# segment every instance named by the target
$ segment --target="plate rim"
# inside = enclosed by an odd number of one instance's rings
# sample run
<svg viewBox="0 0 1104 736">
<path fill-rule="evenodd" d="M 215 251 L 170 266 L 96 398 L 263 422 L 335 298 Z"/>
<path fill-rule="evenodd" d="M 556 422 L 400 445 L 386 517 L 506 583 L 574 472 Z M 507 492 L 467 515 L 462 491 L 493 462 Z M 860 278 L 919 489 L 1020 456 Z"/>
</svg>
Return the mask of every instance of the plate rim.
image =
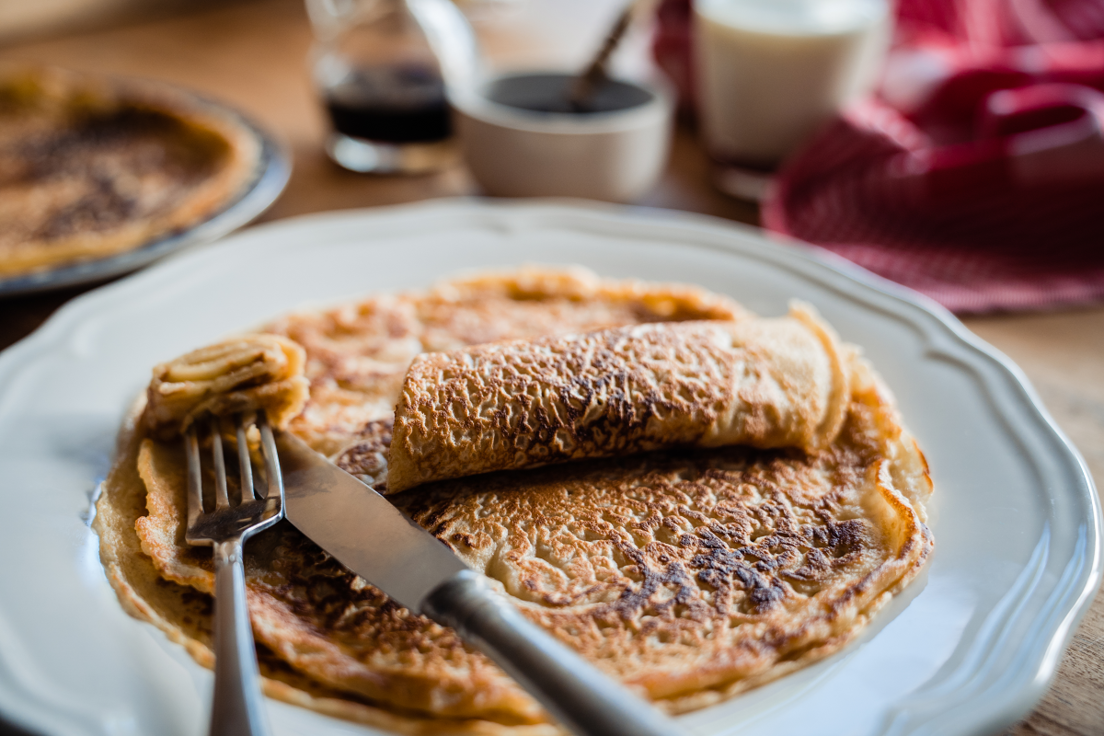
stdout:
<svg viewBox="0 0 1104 736">
<path fill-rule="evenodd" d="M 957 342 L 984 358 L 1012 388 L 1020 403 L 1063 452 L 1061 460 L 1066 470 L 1078 478 L 1082 492 L 1070 497 L 1088 505 L 1087 536 L 1083 553 L 1089 563 L 1066 585 L 1059 612 L 1049 615 L 1047 633 L 1017 647 L 1040 649 L 1032 659 L 1027 683 L 989 698 L 973 720 L 973 729 L 999 729 L 1014 724 L 1033 709 L 1052 684 L 1061 657 L 1093 598 L 1101 578 L 1102 513 L 1094 481 L 1078 451 L 1053 420 L 1022 370 L 1009 358 L 968 330 L 956 317 L 930 299 L 870 273 L 834 255 L 790 239 L 773 237 L 757 228 L 709 216 L 643 207 L 622 207 L 585 201 L 561 200 L 491 201 L 474 198 L 454 198 L 391 206 L 311 214 L 262 224 L 227 239 L 227 243 L 263 239 L 269 230 L 303 228 L 373 218 L 424 216 L 430 213 L 482 219 L 505 229 L 541 227 L 558 218 L 563 228 L 595 233 L 578 225 L 578 217 L 603 226 L 628 227 L 644 222 L 660 231 L 654 238 L 662 240 L 665 228 L 696 230 L 717 242 L 687 241 L 687 245 L 752 257 L 797 274 L 874 310 L 904 318 L 886 304 L 901 306 L 944 331 Z M 191 262 L 212 258 L 213 247 L 178 254 L 147 270 L 79 296 L 67 303 L 34 333 L 0 353 L 0 378 L 31 360 L 78 324 L 87 302 L 118 299 L 149 281 L 151 286 Z M 860 285 L 870 292 L 846 290 L 840 284 Z M 973 371 L 984 384 L 993 379 Z M 744 242 L 732 237 L 733 229 L 741 233 Z M 889 302 L 878 305 L 869 293 Z M 638 232 L 629 232 L 629 237 L 646 237 Z"/>
</svg>

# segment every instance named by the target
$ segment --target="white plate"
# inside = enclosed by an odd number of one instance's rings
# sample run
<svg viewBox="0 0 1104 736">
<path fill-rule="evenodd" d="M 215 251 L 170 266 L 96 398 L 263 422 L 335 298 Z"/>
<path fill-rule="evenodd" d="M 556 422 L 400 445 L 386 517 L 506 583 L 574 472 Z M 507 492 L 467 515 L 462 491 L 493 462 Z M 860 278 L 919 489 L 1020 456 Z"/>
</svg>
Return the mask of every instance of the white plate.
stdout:
<svg viewBox="0 0 1104 736">
<path fill-rule="evenodd" d="M 20 724 L 48 734 L 200 734 L 207 715 L 211 677 L 157 630 L 124 615 L 100 568 L 96 539 L 85 524 L 90 494 L 107 469 L 119 421 L 156 362 L 306 303 L 330 302 L 373 292 L 420 287 L 458 270 L 529 263 L 583 263 L 604 275 L 696 283 L 732 296 L 764 315 L 781 314 L 792 296 L 811 301 L 847 340 L 860 344 L 896 393 L 904 416 L 930 460 L 936 487 L 931 520 L 937 547 L 927 572 L 885 610 L 860 640 L 826 661 L 746 695 L 680 719 L 694 734 L 965 734 L 995 732 L 1026 715 L 1044 692 L 1074 627 L 1100 581 L 1101 512 L 1092 481 L 1075 451 L 1050 421 L 1020 371 L 935 305 L 845 264 L 768 241 L 758 231 L 705 218 L 650 211 L 546 204 L 494 205 L 472 201 L 451 202 L 309 217 L 258 227 L 218 244 L 172 257 L 160 265 L 72 301 L 34 335 L 0 355 L 0 672 L 0 713 Z M 366 733 L 360 727 L 269 701 L 276 733 L 324 735 Z"/>
</svg>

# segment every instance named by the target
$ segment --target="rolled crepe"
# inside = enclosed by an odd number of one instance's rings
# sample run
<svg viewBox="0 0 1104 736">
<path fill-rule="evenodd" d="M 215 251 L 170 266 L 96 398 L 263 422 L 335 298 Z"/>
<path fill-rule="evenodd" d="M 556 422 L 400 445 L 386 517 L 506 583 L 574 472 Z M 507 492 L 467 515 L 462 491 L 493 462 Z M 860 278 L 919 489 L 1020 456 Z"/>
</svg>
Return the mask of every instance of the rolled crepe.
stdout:
<svg viewBox="0 0 1104 736">
<path fill-rule="evenodd" d="M 621 455 L 679 445 L 707 447 L 740 444 L 763 448 L 795 447 L 811 451 L 827 446 L 841 429 L 850 397 L 848 355 L 832 330 L 809 309 L 798 304 L 787 317 L 730 322 L 708 321 L 650 324 L 537 340 L 486 344 L 452 352 L 421 354 L 408 370 L 397 409 L 388 461 L 387 493 L 396 493 L 433 480 L 589 458 Z"/>
<path fill-rule="evenodd" d="M 268 334 L 251 334 L 232 339 L 191 352 L 154 368 L 151 382 L 147 390 L 146 425 L 154 437 L 167 440 L 179 435 L 201 416 L 221 416 L 265 410 L 270 423 L 281 429 L 302 410 L 309 395 L 309 381 L 304 377 L 305 351 L 300 345 L 285 337 Z"/>
</svg>

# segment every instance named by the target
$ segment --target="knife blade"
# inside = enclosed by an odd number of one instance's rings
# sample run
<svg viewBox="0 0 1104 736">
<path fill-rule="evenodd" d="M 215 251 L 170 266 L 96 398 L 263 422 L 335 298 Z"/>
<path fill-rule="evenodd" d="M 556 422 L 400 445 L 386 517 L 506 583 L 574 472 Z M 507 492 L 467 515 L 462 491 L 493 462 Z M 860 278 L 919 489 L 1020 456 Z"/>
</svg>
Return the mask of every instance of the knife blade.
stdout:
<svg viewBox="0 0 1104 736">
<path fill-rule="evenodd" d="M 343 471 L 289 432 L 280 432 L 277 441 L 277 449 L 284 478 L 286 515 L 293 525 L 346 566 L 409 609 L 417 611 L 423 599 L 435 588 L 467 567 L 449 548 L 408 519 L 393 505 L 355 477 Z"/>
<path fill-rule="evenodd" d="M 381 495 L 325 458 L 292 434 L 281 431 L 276 440 L 284 484 L 286 517 L 295 527 L 345 565 L 403 605 L 455 630 L 464 640 L 484 652 L 532 694 L 562 724 L 579 736 L 670 736 L 681 732 L 672 721 L 607 676 L 526 618 L 487 584 L 483 576 L 468 568 L 447 546 L 410 520 Z"/>
</svg>

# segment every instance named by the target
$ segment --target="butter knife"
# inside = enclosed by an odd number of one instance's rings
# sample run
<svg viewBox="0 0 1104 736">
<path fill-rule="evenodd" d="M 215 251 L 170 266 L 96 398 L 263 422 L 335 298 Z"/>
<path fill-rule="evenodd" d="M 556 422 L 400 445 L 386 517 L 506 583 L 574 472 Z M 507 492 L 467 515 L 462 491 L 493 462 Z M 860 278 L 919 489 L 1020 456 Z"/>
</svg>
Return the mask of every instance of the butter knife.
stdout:
<svg viewBox="0 0 1104 736">
<path fill-rule="evenodd" d="M 345 565 L 404 606 L 456 631 L 463 639 L 486 654 L 535 697 L 564 727 L 581 736 L 671 736 L 681 732 L 671 720 L 631 693 L 527 619 L 489 586 L 483 576 L 470 569 L 444 544 L 407 518 L 383 496 L 342 470 L 290 433 L 280 432 L 276 441 L 284 480 L 286 517 L 295 527 Z"/>
</svg>

